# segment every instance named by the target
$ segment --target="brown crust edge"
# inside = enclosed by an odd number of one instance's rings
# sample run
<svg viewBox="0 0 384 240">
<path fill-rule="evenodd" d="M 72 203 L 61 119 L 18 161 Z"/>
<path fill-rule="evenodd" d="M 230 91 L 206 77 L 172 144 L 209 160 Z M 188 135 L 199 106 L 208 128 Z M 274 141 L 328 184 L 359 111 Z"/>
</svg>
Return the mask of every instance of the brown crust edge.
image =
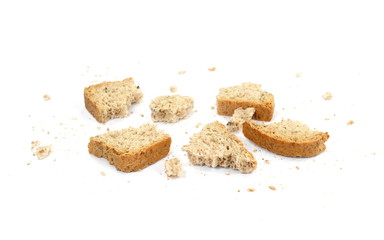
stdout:
<svg viewBox="0 0 384 240">
<path fill-rule="evenodd" d="M 244 136 L 253 142 L 257 145 L 279 155 L 290 157 L 311 157 L 317 155 L 322 152 L 326 149 L 325 143 L 329 137 L 329 133 L 321 133 L 321 137 L 320 140 L 301 143 L 283 141 L 262 133 L 251 125 L 253 124 L 249 121 L 244 123 L 243 124 L 243 132 Z"/>
<path fill-rule="evenodd" d="M 86 87 L 84 90 L 84 98 L 85 106 L 88 111 L 98 122 L 103 123 L 107 122 L 107 120 L 103 118 L 103 116 L 102 112 L 100 108 L 98 108 L 96 103 L 90 100 L 90 89 L 97 85 L 92 85 L 94 86 Z"/>
<path fill-rule="evenodd" d="M 97 157 L 107 159 L 111 165 L 114 165 L 118 170 L 126 172 L 131 172 L 138 171 L 158 161 L 168 155 L 172 141 L 170 136 L 168 136 L 163 139 L 148 146 L 138 151 L 130 153 L 131 152 L 118 152 L 104 143 L 97 141 L 92 136 L 88 145 L 88 149 L 89 153 Z"/>
<path fill-rule="evenodd" d="M 235 110 L 240 107 L 244 109 L 251 107 L 255 108 L 255 113 L 252 118 L 258 120 L 263 121 L 271 121 L 273 116 L 274 110 L 274 102 L 273 100 L 271 104 L 266 105 L 258 104 L 254 102 L 244 101 L 237 101 L 233 100 L 223 99 L 216 98 L 217 102 L 217 114 L 222 115 L 232 116 Z"/>
</svg>

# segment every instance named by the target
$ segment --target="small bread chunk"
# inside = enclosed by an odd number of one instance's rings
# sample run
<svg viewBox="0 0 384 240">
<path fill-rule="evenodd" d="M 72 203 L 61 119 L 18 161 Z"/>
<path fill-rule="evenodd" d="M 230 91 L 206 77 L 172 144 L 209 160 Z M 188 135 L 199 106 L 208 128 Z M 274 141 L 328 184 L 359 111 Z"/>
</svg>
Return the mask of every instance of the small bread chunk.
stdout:
<svg viewBox="0 0 384 240">
<path fill-rule="evenodd" d="M 169 153 L 171 142 L 171 137 L 162 131 L 157 129 L 155 125 L 147 123 L 137 128 L 133 128 L 133 127 L 121 130 L 113 131 L 93 137 L 91 137 L 88 146 L 89 153 L 97 157 L 106 159 L 119 170 L 126 172 L 138 171 L 152 164 L 165 157 Z"/>
<path fill-rule="evenodd" d="M 233 134 L 227 131 L 225 126 L 217 121 L 204 126 L 202 130 L 191 137 L 189 145 L 185 145 L 182 149 L 187 152 L 189 159 L 193 165 L 206 165 L 212 167 L 222 167 L 235 169 L 240 171 L 243 173 L 249 173 L 256 169 L 257 163 L 252 154 L 246 149 L 241 141 Z"/>
<path fill-rule="evenodd" d="M 160 96 L 151 101 L 150 108 L 152 113 L 151 116 L 153 121 L 158 122 L 169 122 L 173 123 L 178 121 L 187 117 L 190 112 L 193 108 L 194 102 L 192 98 L 187 96 L 175 95 L 169 96 Z"/>
<path fill-rule="evenodd" d="M 241 107 L 243 109 L 251 107 L 255 109 L 255 113 L 252 118 L 263 121 L 271 121 L 273 116 L 274 108 L 274 96 L 270 93 L 261 90 L 261 86 L 257 84 L 251 83 L 242 83 L 241 85 L 224 88 L 221 88 L 216 98 L 217 102 L 217 113 L 220 115 L 225 115 L 232 116 L 235 110 Z"/>
<path fill-rule="evenodd" d="M 251 120 L 255 112 L 255 109 L 253 108 L 249 108 L 245 109 L 241 108 L 239 108 L 235 110 L 234 113 L 231 118 L 227 124 L 227 128 L 229 131 L 234 132 L 238 131 L 242 128 L 242 124 L 247 121 Z"/>
<path fill-rule="evenodd" d="M 328 133 L 310 130 L 309 127 L 299 121 L 287 120 L 283 120 L 280 122 L 267 125 L 263 123 L 257 123 L 253 121 L 248 121 L 243 124 L 243 134 L 257 145 L 277 154 L 290 157 L 311 157 L 323 152 L 326 148 L 325 143 L 329 137 Z"/>
<path fill-rule="evenodd" d="M 51 146 L 40 146 L 42 147 L 37 147 L 34 152 L 34 156 L 35 154 L 39 160 L 41 160 L 47 158 L 51 152 Z"/>
<path fill-rule="evenodd" d="M 143 95 L 139 87 L 135 85 L 133 78 L 128 78 L 121 81 L 111 82 L 106 82 L 90 86 L 84 89 L 84 96 L 86 109 L 93 115 L 98 122 L 105 123 L 111 119 L 118 118 L 122 118 L 128 116 L 131 105 L 141 100 Z"/>
<path fill-rule="evenodd" d="M 182 164 L 181 164 L 179 159 L 177 158 L 173 158 L 165 161 L 165 172 L 168 177 L 178 177 L 182 176 L 183 172 L 182 168 Z"/>
</svg>

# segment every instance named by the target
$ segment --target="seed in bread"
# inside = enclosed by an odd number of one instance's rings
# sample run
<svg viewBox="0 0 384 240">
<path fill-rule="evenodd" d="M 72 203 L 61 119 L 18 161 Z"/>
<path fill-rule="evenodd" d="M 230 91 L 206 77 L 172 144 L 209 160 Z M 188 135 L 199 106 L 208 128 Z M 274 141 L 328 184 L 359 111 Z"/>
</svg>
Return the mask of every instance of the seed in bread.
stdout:
<svg viewBox="0 0 384 240">
<path fill-rule="evenodd" d="M 147 123 L 137 128 L 133 128 L 133 127 L 121 130 L 112 131 L 93 137 L 91 137 L 88 146 L 89 153 L 97 157 L 106 159 L 119 170 L 126 172 L 138 171 L 152 164 L 165 157 L 169 153 L 171 142 L 171 137 L 162 131 L 157 129 L 155 125 Z"/>
<path fill-rule="evenodd" d="M 139 87 L 135 85 L 133 78 L 128 78 L 121 81 L 111 82 L 106 82 L 90 86 L 84 89 L 84 96 L 86 109 L 89 111 L 96 120 L 102 123 L 105 123 L 110 120 L 116 118 L 122 118 L 128 116 L 129 112 L 128 111 L 132 104 L 138 102 L 142 99 L 143 95 Z"/>
<path fill-rule="evenodd" d="M 249 108 L 245 109 L 241 108 L 239 108 L 235 110 L 234 113 L 231 118 L 227 124 L 227 127 L 230 132 L 234 132 L 238 131 L 242 128 L 242 124 L 247 121 L 251 120 L 255 112 L 255 109 L 253 108 Z"/>
<path fill-rule="evenodd" d="M 183 175 L 182 164 L 180 163 L 180 159 L 176 158 L 172 158 L 165 161 L 165 172 L 168 177 L 179 177 Z"/>
<path fill-rule="evenodd" d="M 241 141 L 233 134 L 229 132 L 224 125 L 216 121 L 204 126 L 202 130 L 191 137 L 189 145 L 185 145 L 182 149 L 187 152 L 190 162 L 194 165 L 206 165 L 212 167 L 220 167 L 236 169 L 244 173 L 249 173 L 256 169 L 257 163 L 253 155 L 246 149 Z"/>
<path fill-rule="evenodd" d="M 185 118 L 186 118 L 193 108 L 194 102 L 192 98 L 187 96 L 175 95 L 169 95 L 167 96 L 160 96 L 156 98 L 152 101 L 150 105 L 151 113 L 152 120 L 156 122 L 169 122 L 173 123 Z"/>
<path fill-rule="evenodd" d="M 277 154 L 290 157 L 311 157 L 323 152 L 326 148 L 325 143 L 329 137 L 328 133 L 312 130 L 307 126 L 299 121 L 287 120 L 283 120 L 277 123 L 272 123 L 268 125 L 264 123 L 257 123 L 254 121 L 248 121 L 243 124 L 243 135 L 249 139 L 257 145 Z"/>
<path fill-rule="evenodd" d="M 264 121 L 271 121 L 273 116 L 274 108 L 274 97 L 272 94 L 262 90 L 260 85 L 252 83 L 242 83 L 241 85 L 222 88 L 219 91 L 219 93 L 216 98 L 217 102 L 217 113 L 220 115 L 225 115 L 232 116 L 235 110 L 239 108 L 243 108 L 243 109 L 251 107 L 255 109 L 255 113 L 253 116 L 254 119 Z"/>
</svg>

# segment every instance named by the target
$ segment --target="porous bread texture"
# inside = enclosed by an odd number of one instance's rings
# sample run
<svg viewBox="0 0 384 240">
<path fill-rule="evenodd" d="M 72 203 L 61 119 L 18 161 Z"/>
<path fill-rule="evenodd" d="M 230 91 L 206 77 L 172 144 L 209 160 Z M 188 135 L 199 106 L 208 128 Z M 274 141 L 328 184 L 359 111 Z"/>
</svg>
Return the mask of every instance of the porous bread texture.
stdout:
<svg viewBox="0 0 384 240">
<path fill-rule="evenodd" d="M 189 145 L 183 146 L 182 150 L 187 152 L 190 162 L 194 165 L 206 165 L 212 167 L 219 167 L 230 168 L 241 171 L 243 173 L 249 173 L 256 169 L 257 163 L 253 155 L 246 149 L 241 141 L 233 134 L 227 131 L 225 126 L 217 121 L 204 126 L 202 130 L 191 137 Z"/>
<path fill-rule="evenodd" d="M 111 119 L 124 117 L 128 116 L 129 112 L 128 111 L 132 104 L 138 102 L 142 99 L 143 95 L 139 87 L 135 85 L 133 78 L 128 78 L 121 81 L 111 82 L 105 82 L 98 84 L 90 86 L 84 89 L 84 96 L 86 109 L 94 116 L 96 120 L 102 123 L 105 123 Z"/>
<path fill-rule="evenodd" d="M 312 130 L 306 125 L 299 121 L 287 120 L 283 120 L 277 123 L 272 123 L 268 125 L 264 123 L 257 123 L 253 121 L 248 121 L 243 124 L 243 135 L 256 144 L 274 153 L 285 156 L 292 157 L 311 157 L 323 152 L 326 148 L 324 143 L 328 140 L 329 136 L 328 132 L 323 132 Z"/>
<path fill-rule="evenodd" d="M 93 137 L 91 137 L 88 146 L 89 153 L 97 157 L 106 159 L 119 170 L 127 172 L 138 171 L 152 164 L 165 157 L 169 153 L 171 142 L 171 137 L 162 131 L 157 129 L 155 125 L 147 123 L 137 128 L 130 127 L 130 128 L 109 132 Z"/>
<path fill-rule="evenodd" d="M 179 177 L 183 175 L 182 165 L 180 161 L 181 160 L 177 158 L 173 158 L 171 159 L 167 159 L 165 162 L 165 172 L 168 177 Z"/>
<path fill-rule="evenodd" d="M 252 118 L 263 121 L 271 121 L 273 115 L 275 103 L 274 102 L 274 97 L 271 93 L 261 90 L 261 86 L 259 84 L 249 83 L 242 83 L 241 85 L 233 86 L 220 89 L 218 94 L 216 98 L 217 102 L 217 113 L 220 115 L 227 115 L 232 116 L 235 110 L 239 108 L 247 108 L 251 107 L 256 110 Z"/>
<path fill-rule="evenodd" d="M 169 95 L 165 96 L 161 96 L 157 97 L 152 101 L 150 105 L 151 113 L 152 120 L 156 122 L 169 122 L 173 123 L 178 121 L 187 117 L 190 112 L 193 108 L 194 102 L 192 98 L 187 96 L 175 95 Z"/>
<path fill-rule="evenodd" d="M 227 129 L 232 132 L 234 132 L 238 131 L 242 128 L 242 124 L 247 121 L 251 120 L 255 112 L 255 110 L 254 108 L 250 108 L 242 109 L 244 108 L 239 108 L 235 110 L 231 118 L 227 124 Z"/>
</svg>

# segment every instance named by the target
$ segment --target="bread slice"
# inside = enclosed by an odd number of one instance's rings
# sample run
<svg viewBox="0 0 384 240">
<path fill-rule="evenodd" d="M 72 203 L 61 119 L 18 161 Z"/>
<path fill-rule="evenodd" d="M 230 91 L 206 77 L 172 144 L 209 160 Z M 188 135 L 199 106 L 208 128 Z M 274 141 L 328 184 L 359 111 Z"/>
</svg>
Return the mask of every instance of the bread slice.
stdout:
<svg viewBox="0 0 384 240">
<path fill-rule="evenodd" d="M 162 131 L 157 129 L 155 125 L 147 123 L 137 128 L 133 128 L 133 127 L 121 130 L 113 131 L 93 137 L 91 137 L 88 146 L 89 153 L 97 157 L 106 159 L 119 170 L 126 172 L 138 171 L 152 164 L 165 157 L 169 153 L 171 142 L 171 137 Z"/>
<path fill-rule="evenodd" d="M 105 123 L 111 119 L 115 118 L 119 118 L 126 117 L 129 113 L 129 109 L 132 103 L 136 103 L 142 99 L 143 95 L 139 87 L 135 85 L 133 78 L 128 78 L 121 81 L 111 82 L 105 82 L 98 84 L 90 86 L 84 89 L 84 96 L 86 109 L 94 116 L 96 120 L 102 123 Z"/>
<path fill-rule="evenodd" d="M 173 123 L 178 121 L 187 117 L 190 112 L 193 108 L 194 102 L 192 98 L 187 96 L 175 95 L 170 95 L 166 96 L 160 96 L 156 98 L 152 101 L 150 105 L 151 113 L 152 120 L 156 122 L 171 122 Z"/>
<path fill-rule="evenodd" d="M 216 98 L 217 102 L 217 113 L 220 115 L 227 115 L 232 116 L 235 110 L 241 107 L 243 109 L 251 107 L 255 109 L 255 113 L 252 118 L 263 121 L 271 121 L 273 116 L 274 108 L 274 96 L 270 93 L 261 90 L 261 86 L 257 84 L 251 83 L 242 83 L 241 85 L 228 87 L 226 88 L 221 88 Z"/>
<path fill-rule="evenodd" d="M 267 125 L 263 123 L 257 123 L 253 121 L 248 121 L 243 124 L 243 135 L 261 147 L 265 148 L 270 151 L 277 154 L 290 157 L 311 157 L 323 152 L 326 148 L 325 143 L 329 137 L 328 133 L 310 130 L 309 127 L 299 121 L 287 120 L 283 120 L 280 122 Z"/>
<path fill-rule="evenodd" d="M 236 169 L 244 173 L 249 173 L 256 169 L 257 163 L 253 155 L 246 149 L 241 141 L 233 134 L 227 131 L 226 127 L 222 124 L 216 121 L 204 126 L 202 130 L 191 137 L 189 145 L 185 145 L 182 149 L 187 152 L 189 160 L 195 165 L 206 165 L 212 167 L 220 167 Z"/>
<path fill-rule="evenodd" d="M 247 121 L 251 120 L 255 112 L 255 109 L 253 108 L 249 108 L 245 109 L 241 108 L 239 108 L 235 110 L 234 113 L 231 118 L 227 124 L 227 128 L 230 132 L 234 132 L 238 131 L 242 128 L 242 124 Z"/>
<path fill-rule="evenodd" d="M 182 164 L 180 163 L 180 159 L 176 158 L 172 158 L 165 161 L 165 172 L 168 177 L 179 177 L 183 175 Z"/>
</svg>

